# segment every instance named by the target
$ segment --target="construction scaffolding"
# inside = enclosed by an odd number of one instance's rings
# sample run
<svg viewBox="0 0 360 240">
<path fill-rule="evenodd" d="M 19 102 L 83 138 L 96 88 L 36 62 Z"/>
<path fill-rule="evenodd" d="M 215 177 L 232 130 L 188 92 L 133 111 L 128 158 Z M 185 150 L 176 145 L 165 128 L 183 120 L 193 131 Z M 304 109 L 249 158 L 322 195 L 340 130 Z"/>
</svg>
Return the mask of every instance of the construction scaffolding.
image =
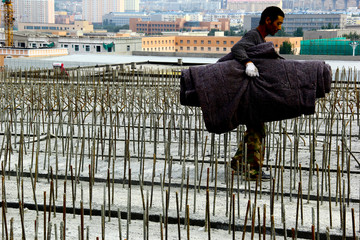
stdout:
<svg viewBox="0 0 360 240">
<path fill-rule="evenodd" d="M 350 43 L 354 42 L 344 37 L 339 37 L 341 38 L 321 39 L 317 39 L 307 40 L 301 41 L 301 49 L 300 54 L 303 55 L 353 55 L 353 49 Z M 360 48 L 356 48 L 354 54 L 356 56 L 360 55 Z"/>
</svg>

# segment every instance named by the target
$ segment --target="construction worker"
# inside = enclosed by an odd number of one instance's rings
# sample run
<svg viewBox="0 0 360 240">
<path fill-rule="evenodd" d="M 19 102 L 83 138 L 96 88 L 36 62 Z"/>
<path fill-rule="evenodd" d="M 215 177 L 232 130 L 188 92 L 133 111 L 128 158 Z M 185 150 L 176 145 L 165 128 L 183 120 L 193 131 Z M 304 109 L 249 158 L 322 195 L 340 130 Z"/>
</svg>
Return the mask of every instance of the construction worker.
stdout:
<svg viewBox="0 0 360 240">
<path fill-rule="evenodd" d="M 280 8 L 273 6 L 266 8 L 262 13 L 258 27 L 249 31 L 232 47 L 231 51 L 237 61 L 245 65 L 245 73 L 255 81 L 256 81 L 256 77 L 259 77 L 259 72 L 257 68 L 247 55 L 247 49 L 249 48 L 265 42 L 265 37 L 268 35 L 274 35 L 281 29 L 285 15 L 283 11 Z M 259 173 L 264 161 L 265 143 L 266 130 L 264 123 L 260 121 L 246 124 L 247 129 L 244 135 L 244 138 L 231 162 L 232 169 L 239 171 L 238 166 L 243 169 L 245 169 L 246 176 L 250 178 L 250 180 L 256 180 L 259 176 Z M 269 180 L 270 176 L 261 171 L 260 179 L 264 180 Z M 247 143 L 247 159 L 245 159 L 244 143 Z M 248 166 L 242 166 L 246 162 Z"/>
</svg>

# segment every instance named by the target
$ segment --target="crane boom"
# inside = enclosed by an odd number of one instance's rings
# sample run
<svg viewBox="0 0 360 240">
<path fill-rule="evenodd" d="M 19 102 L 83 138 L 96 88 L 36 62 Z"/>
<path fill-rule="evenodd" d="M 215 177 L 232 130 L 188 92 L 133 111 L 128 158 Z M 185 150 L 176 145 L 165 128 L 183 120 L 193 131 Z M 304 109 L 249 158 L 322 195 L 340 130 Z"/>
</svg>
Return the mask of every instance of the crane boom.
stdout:
<svg viewBox="0 0 360 240">
<path fill-rule="evenodd" d="M 14 23 L 13 8 L 12 1 L 10 0 L 2 0 L 4 7 L 4 18 L 5 30 L 6 46 L 10 46 L 9 47 L 13 46 L 13 29 Z"/>
</svg>

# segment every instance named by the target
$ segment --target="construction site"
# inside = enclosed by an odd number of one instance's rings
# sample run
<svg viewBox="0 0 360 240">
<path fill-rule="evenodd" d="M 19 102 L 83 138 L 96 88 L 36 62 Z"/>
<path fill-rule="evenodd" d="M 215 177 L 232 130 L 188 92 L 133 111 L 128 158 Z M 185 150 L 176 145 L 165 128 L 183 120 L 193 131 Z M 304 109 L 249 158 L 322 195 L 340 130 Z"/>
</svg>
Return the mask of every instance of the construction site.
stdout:
<svg viewBox="0 0 360 240">
<path fill-rule="evenodd" d="M 4 239 L 36 238 L 57 239 L 181 239 L 228 238 L 239 239 L 357 239 L 359 234 L 360 183 L 359 153 L 359 72 L 355 69 L 333 69 L 332 91 L 316 104 L 316 114 L 267 124 L 267 132 L 264 171 L 272 175 L 272 180 L 266 182 L 248 181 L 239 173 L 233 173 L 228 165 L 243 136 L 245 127 L 241 125 L 236 129 L 225 134 L 210 134 L 205 128 L 200 108 L 181 106 L 179 98 L 181 69 L 189 67 L 185 64 L 163 65 L 148 63 L 139 64 L 120 64 L 67 68 L 66 73 L 58 69 L 3 70 L 0 76 L 1 89 L 0 126 L 2 189 L 2 235 Z"/>
<path fill-rule="evenodd" d="M 360 108 L 359 70 L 353 67 L 334 67 L 330 94 L 316 102 L 316 113 L 291 119 L 266 123 L 267 135 L 263 170 L 271 176 L 271 181 L 249 181 L 241 171 L 233 172 L 229 163 L 244 135 L 245 125 L 223 134 L 215 134 L 207 132 L 200 108 L 180 105 L 180 84 L 181 70 L 201 63 L 197 62 L 187 63 L 179 59 L 176 63 L 147 61 L 116 64 L 91 64 L 65 67 L 60 62 L 42 67 L 3 67 L 0 73 L 0 144 L 2 215 L 2 239 L 240 239 L 358 239 L 360 234 Z M 6 47 L 12 48 L 13 12 L 11 2 L 4 0 Z"/>
</svg>

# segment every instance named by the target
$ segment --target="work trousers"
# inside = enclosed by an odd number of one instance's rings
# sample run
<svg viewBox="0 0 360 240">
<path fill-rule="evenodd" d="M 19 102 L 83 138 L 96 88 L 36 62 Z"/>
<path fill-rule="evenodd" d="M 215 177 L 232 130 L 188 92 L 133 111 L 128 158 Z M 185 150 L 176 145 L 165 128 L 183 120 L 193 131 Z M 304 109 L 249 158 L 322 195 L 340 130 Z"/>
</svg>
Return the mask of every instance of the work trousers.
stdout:
<svg viewBox="0 0 360 240">
<path fill-rule="evenodd" d="M 243 141 L 239 145 L 238 149 L 235 155 L 232 159 L 232 163 L 231 164 L 233 169 L 237 169 L 237 162 L 239 162 L 240 169 L 244 163 L 250 166 L 249 174 L 252 176 L 255 176 L 259 174 L 259 169 L 263 166 L 265 147 L 265 139 L 266 133 L 265 125 L 262 123 L 255 125 L 246 125 L 247 129 L 244 135 Z M 245 142 L 247 145 L 247 158 L 245 161 L 245 150 L 244 152 Z M 245 172 L 247 172 L 248 166 L 246 166 Z"/>
</svg>

